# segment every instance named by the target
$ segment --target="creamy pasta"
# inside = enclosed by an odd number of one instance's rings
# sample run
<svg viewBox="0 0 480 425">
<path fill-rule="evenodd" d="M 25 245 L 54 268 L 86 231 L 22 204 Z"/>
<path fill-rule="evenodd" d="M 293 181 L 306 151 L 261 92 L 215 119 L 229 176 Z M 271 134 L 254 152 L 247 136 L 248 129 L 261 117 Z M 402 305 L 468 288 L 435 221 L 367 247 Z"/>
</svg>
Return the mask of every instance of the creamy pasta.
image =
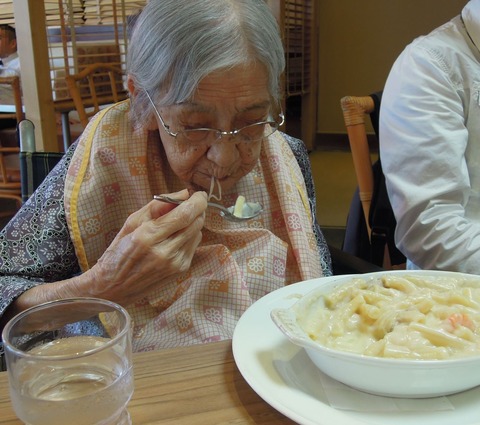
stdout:
<svg viewBox="0 0 480 425">
<path fill-rule="evenodd" d="M 243 213 L 245 204 L 245 197 L 241 195 L 239 195 L 236 201 L 233 214 L 238 217 L 243 217 Z"/>
<path fill-rule="evenodd" d="M 306 331 L 310 338 L 330 348 L 372 356 L 392 358 L 423 359 L 443 359 L 480 354 L 480 279 L 444 276 L 402 275 L 391 274 L 372 279 L 355 278 L 326 295 L 320 295 L 297 311 L 298 324 Z"/>
</svg>

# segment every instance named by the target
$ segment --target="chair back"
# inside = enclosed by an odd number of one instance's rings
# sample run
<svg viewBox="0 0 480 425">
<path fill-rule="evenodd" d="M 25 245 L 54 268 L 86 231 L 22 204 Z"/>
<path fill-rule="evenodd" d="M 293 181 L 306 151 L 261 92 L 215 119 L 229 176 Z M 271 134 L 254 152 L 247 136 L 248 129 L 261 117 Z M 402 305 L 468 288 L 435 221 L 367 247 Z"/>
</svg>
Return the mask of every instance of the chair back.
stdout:
<svg viewBox="0 0 480 425">
<path fill-rule="evenodd" d="M 35 141 L 34 124 L 29 120 L 25 119 L 20 122 L 18 126 L 18 135 L 20 147 L 20 161 L 21 183 L 21 196 L 22 202 L 26 202 L 29 198 L 64 155 L 62 152 L 42 152 L 36 151 Z"/>
<path fill-rule="evenodd" d="M 365 252 L 354 252 L 359 256 L 386 269 L 403 268 L 406 260 L 402 253 L 395 247 L 394 236 L 396 224 L 395 218 L 389 201 L 380 159 L 376 162 L 372 163 L 366 127 L 366 119 L 370 120 L 377 136 L 379 138 L 378 125 L 382 91 L 366 96 L 348 96 L 341 99 L 341 104 L 351 150 L 358 187 L 350 208 L 345 240 L 344 244 L 354 245 L 348 239 L 355 239 L 356 250 Z M 349 252 L 353 253 L 355 248 L 346 248 Z M 358 212 L 360 202 L 362 213 Z M 358 217 L 363 214 L 363 218 Z M 365 231 L 361 228 L 365 226 Z"/>
<path fill-rule="evenodd" d="M 2 208 L 0 215 L 4 217 L 13 215 L 21 207 L 21 184 L 19 162 L 19 151 L 18 143 L 15 132 L 16 123 L 20 122 L 24 117 L 21 94 L 20 81 L 19 76 L 9 76 L 7 77 L 0 77 L 0 86 L 7 86 L 12 92 L 14 110 L 10 113 L 0 113 L 0 121 L 9 120 L 7 125 L 4 126 L 0 125 L 0 199 L 7 199 L 15 201 L 11 206 Z"/>
<path fill-rule="evenodd" d="M 15 147 L 0 147 L 0 199 L 9 199 L 15 201 L 11 208 L 7 208 L 0 212 L 0 216 L 10 216 L 16 213 L 16 212 L 20 207 L 22 203 L 21 192 L 21 185 L 20 172 L 18 164 L 19 149 Z"/>
<path fill-rule="evenodd" d="M 367 227 L 368 234 L 370 235 L 371 231 L 369 223 L 369 215 L 374 183 L 373 182 L 373 176 L 372 163 L 368 141 L 365 120 L 368 115 L 374 111 L 375 105 L 372 96 L 364 96 L 360 97 L 350 96 L 346 96 L 341 99 L 341 105 L 348 136 L 351 151 L 359 190 L 359 195 Z"/>
<path fill-rule="evenodd" d="M 18 76 L 9 76 L 5 77 L 0 77 L 0 86 L 9 86 L 12 91 L 15 110 L 10 113 L 0 113 L 0 119 L 15 119 L 18 123 L 24 118 L 22 98 L 21 92 L 20 79 Z"/>
<path fill-rule="evenodd" d="M 101 106 L 118 102 L 127 98 L 128 94 L 123 83 L 123 73 L 120 67 L 116 65 L 105 63 L 95 63 L 85 67 L 83 70 L 76 74 L 72 74 L 65 77 L 70 94 L 72 98 L 82 126 L 86 127 L 90 117 L 94 115 L 100 110 Z"/>
</svg>

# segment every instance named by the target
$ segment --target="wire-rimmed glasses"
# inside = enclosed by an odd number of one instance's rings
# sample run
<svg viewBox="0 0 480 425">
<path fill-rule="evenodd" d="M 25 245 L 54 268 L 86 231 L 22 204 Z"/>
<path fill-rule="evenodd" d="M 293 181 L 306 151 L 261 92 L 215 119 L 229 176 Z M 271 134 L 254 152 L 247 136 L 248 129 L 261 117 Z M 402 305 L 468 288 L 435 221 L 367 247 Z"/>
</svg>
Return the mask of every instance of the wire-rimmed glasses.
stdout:
<svg viewBox="0 0 480 425">
<path fill-rule="evenodd" d="M 250 143 L 257 142 L 273 134 L 284 122 L 284 114 L 280 112 L 278 121 L 271 117 L 266 120 L 251 124 L 241 128 L 230 131 L 225 131 L 209 128 L 184 129 L 177 132 L 172 132 L 169 125 L 166 124 L 155 105 L 147 90 L 145 92 L 155 112 L 166 132 L 180 142 L 190 143 L 197 146 L 200 145 L 208 147 L 224 137 L 231 137 L 235 143 Z"/>
</svg>

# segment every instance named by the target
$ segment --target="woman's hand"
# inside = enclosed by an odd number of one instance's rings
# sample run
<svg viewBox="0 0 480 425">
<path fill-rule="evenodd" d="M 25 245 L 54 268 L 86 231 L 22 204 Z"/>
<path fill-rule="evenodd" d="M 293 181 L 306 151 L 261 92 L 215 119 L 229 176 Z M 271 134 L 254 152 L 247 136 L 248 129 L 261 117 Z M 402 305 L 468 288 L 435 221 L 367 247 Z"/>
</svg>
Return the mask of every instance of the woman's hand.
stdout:
<svg viewBox="0 0 480 425">
<path fill-rule="evenodd" d="M 183 272 L 189 268 L 195 251 L 201 240 L 205 213 L 207 206 L 207 197 L 205 192 L 194 192 L 190 198 L 185 190 L 171 195 L 179 199 L 189 199 L 177 207 L 155 199 L 130 216 L 114 240 L 99 260 L 91 269 L 80 275 L 62 281 L 42 284 L 27 290 L 15 300 L 7 311 L 0 319 L 0 326 L 16 314 L 30 307 L 52 300 L 73 297 L 97 297 L 107 299 L 126 306 L 142 298 L 156 286 L 161 285 L 163 280 L 175 274 Z"/>
<path fill-rule="evenodd" d="M 154 200 L 128 218 L 123 227 L 111 244 L 92 269 L 80 276 L 77 282 L 77 291 L 85 295 L 103 298 L 127 305 L 143 297 L 163 280 L 177 273 L 185 272 L 190 266 L 194 253 L 202 238 L 202 231 L 207 203 L 206 192 L 196 192 L 188 199 L 188 191 L 184 191 L 171 195 L 176 198 L 189 200 L 177 206 Z"/>
</svg>

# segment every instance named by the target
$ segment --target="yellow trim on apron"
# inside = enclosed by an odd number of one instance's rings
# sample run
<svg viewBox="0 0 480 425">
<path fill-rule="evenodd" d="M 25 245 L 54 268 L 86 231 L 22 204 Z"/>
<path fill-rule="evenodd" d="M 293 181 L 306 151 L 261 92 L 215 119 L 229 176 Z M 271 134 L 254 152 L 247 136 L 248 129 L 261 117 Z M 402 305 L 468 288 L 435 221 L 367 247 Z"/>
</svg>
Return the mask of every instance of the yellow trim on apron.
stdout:
<svg viewBox="0 0 480 425">
<path fill-rule="evenodd" d="M 303 190 L 303 186 L 299 183 L 293 171 L 290 166 L 290 170 L 289 170 L 295 185 L 298 191 L 300 196 L 306 212 L 310 219 L 312 222 L 312 218 L 310 206 L 305 191 Z"/>
<path fill-rule="evenodd" d="M 76 179 L 72 190 L 70 206 L 71 226 L 71 237 L 74 243 L 79 264 L 83 271 L 90 269 L 88 262 L 87 257 L 83 243 L 80 229 L 78 221 L 78 199 L 80 188 L 88 166 L 94 137 L 98 126 L 106 112 L 116 105 L 113 105 L 104 109 L 95 117 L 95 121 L 90 124 L 88 137 L 85 143 L 85 149 Z"/>
</svg>

